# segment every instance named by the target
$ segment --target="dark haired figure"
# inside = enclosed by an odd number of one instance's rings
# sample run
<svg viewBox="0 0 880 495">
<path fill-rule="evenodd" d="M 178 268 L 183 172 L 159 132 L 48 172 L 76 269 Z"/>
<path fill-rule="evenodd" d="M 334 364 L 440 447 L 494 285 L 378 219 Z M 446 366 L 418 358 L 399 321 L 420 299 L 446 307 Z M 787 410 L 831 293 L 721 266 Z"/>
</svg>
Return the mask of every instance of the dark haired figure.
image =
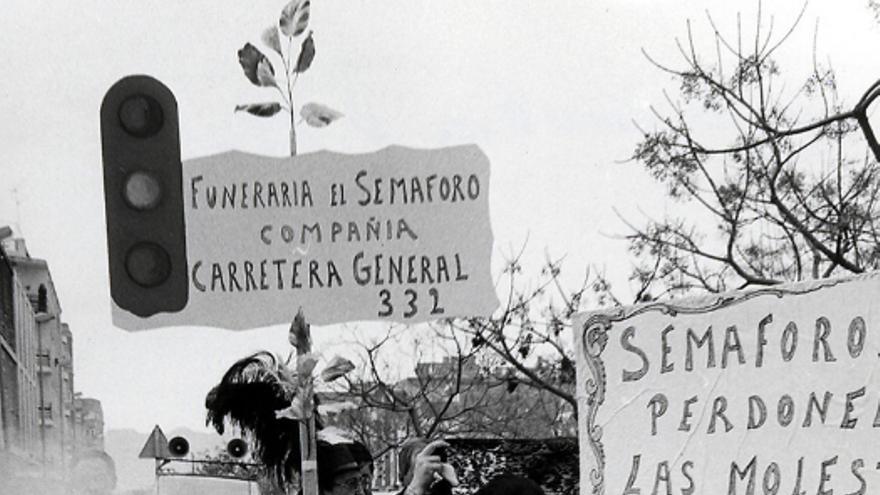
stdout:
<svg viewBox="0 0 880 495">
<path fill-rule="evenodd" d="M 478 490 L 474 495 L 544 495 L 544 491 L 537 483 L 526 477 L 509 474 L 503 474 L 493 478 L 485 485 Z"/>
<path fill-rule="evenodd" d="M 318 485 L 321 495 L 371 495 L 371 480 L 369 476 L 365 476 L 362 465 L 356 460 L 352 450 L 353 444 L 345 443 L 331 444 L 322 440 L 317 441 Z"/>
<path fill-rule="evenodd" d="M 318 431 L 317 448 L 318 482 L 319 490 L 322 495 L 349 495 L 358 494 L 371 495 L 372 491 L 373 458 L 366 446 L 355 439 L 349 432 L 333 427 Z"/>
</svg>

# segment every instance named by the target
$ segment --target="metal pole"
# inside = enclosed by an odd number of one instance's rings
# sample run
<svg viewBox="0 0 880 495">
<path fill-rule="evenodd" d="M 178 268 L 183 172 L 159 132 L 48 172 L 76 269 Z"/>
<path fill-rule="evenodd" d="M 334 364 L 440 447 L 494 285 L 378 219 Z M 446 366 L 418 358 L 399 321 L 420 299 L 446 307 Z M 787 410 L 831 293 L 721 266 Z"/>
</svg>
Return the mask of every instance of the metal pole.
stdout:
<svg viewBox="0 0 880 495">
<path fill-rule="evenodd" d="M 300 480 L 302 495 L 318 495 L 315 420 L 312 414 L 313 410 L 305 411 L 306 419 L 300 422 L 299 435 L 299 440 L 301 456 L 301 476 Z M 303 329 L 302 338 L 297 343 L 297 358 L 299 363 L 300 357 L 311 352 L 310 325 L 302 318 Z M 297 153 L 295 118 L 291 107 L 290 130 L 289 134 L 290 156 L 294 157 Z M 304 403 L 308 405 L 313 404 L 313 397 L 304 397 Z M 305 393 L 312 394 L 313 387 L 306 387 Z M 292 93 L 290 97 L 292 103 Z"/>
<path fill-rule="evenodd" d="M 318 495 L 316 449 L 316 442 L 315 419 L 311 411 L 304 411 L 307 415 L 306 419 L 300 422 L 299 435 L 299 439 L 301 456 L 301 486 L 303 495 Z M 311 349 L 309 324 L 305 324 L 305 334 L 308 341 L 297 347 L 297 354 L 298 358 L 303 355 L 309 353 Z M 312 397 L 305 397 L 304 403 L 309 405 L 314 403 Z M 312 387 L 306 387 L 305 393 L 312 394 Z"/>
<path fill-rule="evenodd" d="M 156 491 L 156 495 L 160 495 L 160 488 L 159 484 L 160 478 L 160 459 L 156 458 L 155 461 L 155 479 Z"/>
</svg>

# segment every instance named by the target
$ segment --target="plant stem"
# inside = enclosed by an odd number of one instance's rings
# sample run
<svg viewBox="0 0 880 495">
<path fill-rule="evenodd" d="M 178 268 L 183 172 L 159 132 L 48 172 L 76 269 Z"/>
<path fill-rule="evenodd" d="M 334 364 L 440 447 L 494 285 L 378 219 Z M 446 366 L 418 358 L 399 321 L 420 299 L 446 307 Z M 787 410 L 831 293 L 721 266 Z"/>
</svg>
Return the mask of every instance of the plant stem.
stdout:
<svg viewBox="0 0 880 495">
<path fill-rule="evenodd" d="M 289 140 L 290 156 L 296 156 L 297 152 L 295 117 L 293 101 L 292 92 L 289 87 L 288 93 L 289 95 L 290 111 L 289 113 L 290 117 Z"/>
<path fill-rule="evenodd" d="M 294 117 L 291 111 L 291 121 L 290 125 L 289 136 L 290 156 L 296 156 L 297 152 L 296 137 L 296 133 L 294 123 Z"/>
</svg>

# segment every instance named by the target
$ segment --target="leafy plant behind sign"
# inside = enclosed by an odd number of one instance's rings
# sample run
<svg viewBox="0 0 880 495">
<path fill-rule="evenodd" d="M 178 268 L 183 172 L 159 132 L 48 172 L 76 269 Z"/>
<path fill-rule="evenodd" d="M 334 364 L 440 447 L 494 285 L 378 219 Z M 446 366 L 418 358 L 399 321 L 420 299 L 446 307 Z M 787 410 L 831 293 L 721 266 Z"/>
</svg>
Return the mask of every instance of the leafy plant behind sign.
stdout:
<svg viewBox="0 0 880 495">
<path fill-rule="evenodd" d="M 235 105 L 235 112 L 243 111 L 259 117 L 270 117 L 284 110 L 290 115 L 290 145 L 291 155 L 296 155 L 296 115 L 294 111 L 293 90 L 300 75 L 310 68 L 315 56 L 315 46 L 313 31 L 309 30 L 299 45 L 299 50 L 295 57 L 293 51 L 294 39 L 302 36 L 308 27 L 310 12 L 310 0 L 292 0 L 282 9 L 277 26 L 273 25 L 263 30 L 261 41 L 280 57 L 283 67 L 283 77 L 275 72 L 275 68 L 267 56 L 251 43 L 246 43 L 238 52 L 239 62 L 245 75 L 252 84 L 266 88 L 275 88 L 281 96 L 282 101 L 275 101 Z M 299 110 L 300 120 L 313 127 L 324 127 L 343 116 L 343 114 L 324 105 L 316 103 L 307 103 Z M 281 45 L 285 38 L 287 42 L 285 48 Z"/>
</svg>

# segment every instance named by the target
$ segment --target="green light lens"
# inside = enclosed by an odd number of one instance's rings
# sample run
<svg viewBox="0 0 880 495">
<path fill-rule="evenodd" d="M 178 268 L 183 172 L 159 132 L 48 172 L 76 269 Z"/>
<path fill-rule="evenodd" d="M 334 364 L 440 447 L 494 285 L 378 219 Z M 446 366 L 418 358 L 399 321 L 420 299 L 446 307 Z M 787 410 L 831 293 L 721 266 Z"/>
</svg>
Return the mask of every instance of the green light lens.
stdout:
<svg viewBox="0 0 880 495">
<path fill-rule="evenodd" d="M 125 265 L 127 273 L 132 280 L 139 285 L 146 288 L 156 287 L 169 278 L 171 271 L 171 262 L 167 251 L 155 243 L 143 242 L 135 245 L 126 253 Z"/>
</svg>

